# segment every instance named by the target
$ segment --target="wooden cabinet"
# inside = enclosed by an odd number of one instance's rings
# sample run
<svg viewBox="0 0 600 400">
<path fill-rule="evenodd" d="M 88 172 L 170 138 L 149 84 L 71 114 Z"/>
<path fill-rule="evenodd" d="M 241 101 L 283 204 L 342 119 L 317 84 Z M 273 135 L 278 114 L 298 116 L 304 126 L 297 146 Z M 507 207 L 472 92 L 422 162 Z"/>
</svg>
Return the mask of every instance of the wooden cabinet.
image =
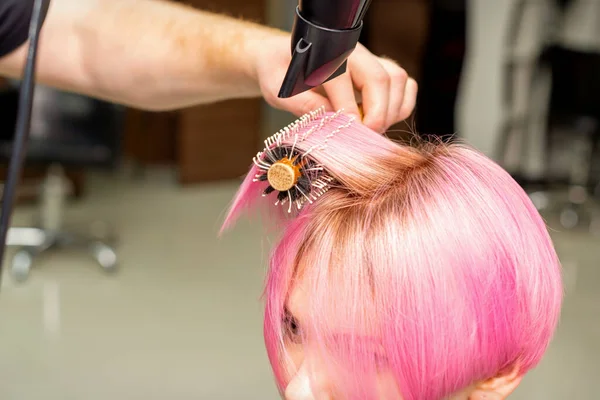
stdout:
<svg viewBox="0 0 600 400">
<path fill-rule="evenodd" d="M 177 153 L 180 183 L 184 184 L 236 178 L 244 175 L 248 172 L 252 158 L 260 148 L 261 110 L 260 100 L 233 100 L 207 106 L 191 108 L 180 113 L 177 137 Z"/>
<path fill-rule="evenodd" d="M 430 0 L 378 0 L 372 2 L 367 14 L 366 26 L 368 38 L 368 47 L 375 54 L 389 57 L 401 64 L 406 71 L 418 81 L 421 70 L 421 62 L 429 28 L 429 22 Z"/>
</svg>

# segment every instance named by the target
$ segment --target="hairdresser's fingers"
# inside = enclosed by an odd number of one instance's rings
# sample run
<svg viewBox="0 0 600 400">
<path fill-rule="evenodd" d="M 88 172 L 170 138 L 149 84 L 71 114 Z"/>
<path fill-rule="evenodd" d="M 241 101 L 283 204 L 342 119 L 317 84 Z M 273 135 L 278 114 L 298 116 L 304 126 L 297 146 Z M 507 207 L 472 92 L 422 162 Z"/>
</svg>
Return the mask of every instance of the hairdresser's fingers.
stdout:
<svg viewBox="0 0 600 400">
<path fill-rule="evenodd" d="M 404 92 L 404 99 L 398 117 L 398 121 L 402 121 L 408 118 L 413 112 L 415 108 L 417 99 L 418 89 L 418 84 L 412 77 L 407 80 L 406 86 Z"/>
<path fill-rule="evenodd" d="M 410 100 L 405 97 L 410 94 L 406 92 L 406 88 L 409 78 L 407 72 L 394 61 L 384 58 L 380 58 L 380 62 L 389 75 L 390 77 L 390 92 L 386 124 L 386 129 L 398 122 L 402 121 L 402 110 L 404 102 Z"/>
<path fill-rule="evenodd" d="M 375 131 L 383 133 L 387 127 L 386 125 L 388 108 L 390 93 L 390 86 L 391 80 L 390 76 L 380 62 L 378 57 L 375 56 L 363 46 L 359 44 L 354 52 L 348 60 L 348 67 L 355 87 L 361 94 L 364 114 L 363 123 Z"/>
<path fill-rule="evenodd" d="M 308 91 L 292 97 L 283 99 L 278 97 L 281 81 L 272 78 L 273 73 L 271 70 L 269 74 L 265 74 L 264 79 L 260 79 L 261 91 L 266 102 L 272 107 L 286 111 L 298 116 L 308 113 L 322 107 L 327 111 L 333 111 L 331 103 L 325 95 L 319 93 L 315 90 Z M 285 68 L 278 74 L 282 76 L 285 74 Z"/>
<path fill-rule="evenodd" d="M 328 82 L 323 85 L 324 90 L 334 110 L 336 111 L 343 109 L 345 114 L 353 115 L 360 121 L 360 115 L 358 105 L 355 96 L 353 83 L 350 74 L 345 73 L 340 76 Z"/>
<path fill-rule="evenodd" d="M 323 106 L 326 111 L 333 111 L 334 108 L 328 98 L 314 91 L 308 91 L 287 99 L 280 99 L 276 97 L 271 105 L 275 107 L 289 112 L 297 116 L 301 116 L 316 110 Z"/>
</svg>

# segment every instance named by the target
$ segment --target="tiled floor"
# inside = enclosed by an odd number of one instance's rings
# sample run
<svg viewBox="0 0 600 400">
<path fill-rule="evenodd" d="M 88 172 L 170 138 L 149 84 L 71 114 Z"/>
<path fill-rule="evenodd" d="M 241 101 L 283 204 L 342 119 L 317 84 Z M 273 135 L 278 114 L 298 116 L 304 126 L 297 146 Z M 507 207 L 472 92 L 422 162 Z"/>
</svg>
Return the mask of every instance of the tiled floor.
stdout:
<svg viewBox="0 0 600 400">
<path fill-rule="evenodd" d="M 153 175 L 142 181 L 121 178 L 95 177 L 87 200 L 69 207 L 68 221 L 81 222 L 92 216 L 111 222 L 116 228 L 121 240 L 119 251 L 121 270 L 117 275 L 107 276 L 84 254 L 58 253 L 38 260 L 30 280 L 18 286 L 5 274 L 0 298 L 0 400 L 102 400 L 277 399 L 262 343 L 260 299 L 264 269 L 264 254 L 270 244 L 258 234 L 258 226 L 243 222 L 220 241 L 215 237 L 219 222 L 236 184 L 213 185 L 183 190 L 176 188 L 169 176 Z M 562 323 L 556 339 L 543 364 L 528 376 L 513 398 L 517 400 L 598 399 L 597 386 L 600 367 L 600 245 L 585 234 L 568 234 L 557 232 L 555 237 L 564 262 L 568 290 Z M 25 224 L 31 216 L 30 210 L 19 210 L 14 221 L 17 225 Z"/>
</svg>

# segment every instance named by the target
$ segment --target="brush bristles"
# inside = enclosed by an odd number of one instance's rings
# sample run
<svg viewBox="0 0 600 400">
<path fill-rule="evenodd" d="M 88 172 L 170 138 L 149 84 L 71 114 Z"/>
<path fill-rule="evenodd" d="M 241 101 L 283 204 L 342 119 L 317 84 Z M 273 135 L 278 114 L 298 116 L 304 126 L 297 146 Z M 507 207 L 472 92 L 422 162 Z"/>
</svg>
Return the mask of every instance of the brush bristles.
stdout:
<svg viewBox="0 0 600 400">
<path fill-rule="evenodd" d="M 322 151 L 326 149 L 328 140 L 341 130 L 348 127 L 353 123 L 354 119 L 338 127 L 326 136 L 322 142 L 302 151 L 298 151 L 298 146 L 309 137 L 337 118 L 343 110 L 327 115 L 324 106 L 304 115 L 265 140 L 265 148 L 253 158 L 253 162 L 260 172 L 253 177 L 255 183 L 268 181 L 268 172 L 274 164 L 284 159 L 292 162 L 294 166 L 299 166 L 301 175 L 290 190 L 278 192 L 275 205 L 288 206 L 288 213 L 291 213 L 294 207 L 299 210 L 307 203 L 311 204 L 321 196 L 326 193 L 334 179 L 326 173 L 325 168 L 309 157 L 313 151 Z M 263 196 L 267 196 L 276 191 L 270 183 L 263 192 Z M 309 124 L 315 124 L 309 128 Z"/>
</svg>

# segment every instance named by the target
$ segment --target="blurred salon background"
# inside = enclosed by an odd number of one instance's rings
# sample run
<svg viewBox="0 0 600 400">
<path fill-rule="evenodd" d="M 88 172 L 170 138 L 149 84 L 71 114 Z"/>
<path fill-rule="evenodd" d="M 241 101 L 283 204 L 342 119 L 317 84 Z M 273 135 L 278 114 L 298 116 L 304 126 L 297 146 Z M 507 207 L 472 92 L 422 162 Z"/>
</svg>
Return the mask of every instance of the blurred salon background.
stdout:
<svg viewBox="0 0 600 400">
<path fill-rule="evenodd" d="M 26 169 L 21 181 L 0 294 L 0 400 L 278 399 L 263 345 L 261 293 L 269 240 L 261 236 L 260 224 L 243 221 L 221 240 L 216 235 L 226 208 L 263 139 L 293 120 L 288 114 L 272 110 L 260 100 L 231 101 L 167 113 L 141 112 L 38 86 Z M 391 129 L 388 135 L 399 137 L 413 131 L 471 143 L 507 168 L 525 188 L 548 221 L 564 266 L 566 297 L 561 327 L 543 363 L 526 378 L 512 398 L 519 400 L 596 400 L 600 361 L 600 219 L 597 206 L 600 189 L 600 0 L 374 0 L 368 13 L 362 41 L 372 52 L 396 59 L 421 85 L 415 116 Z M 188 0 L 196 6 L 260 21 L 290 30 L 295 0 Z M 4 179 L 10 153 L 19 82 L 2 81 L 0 93 L 0 168 Z"/>
</svg>

